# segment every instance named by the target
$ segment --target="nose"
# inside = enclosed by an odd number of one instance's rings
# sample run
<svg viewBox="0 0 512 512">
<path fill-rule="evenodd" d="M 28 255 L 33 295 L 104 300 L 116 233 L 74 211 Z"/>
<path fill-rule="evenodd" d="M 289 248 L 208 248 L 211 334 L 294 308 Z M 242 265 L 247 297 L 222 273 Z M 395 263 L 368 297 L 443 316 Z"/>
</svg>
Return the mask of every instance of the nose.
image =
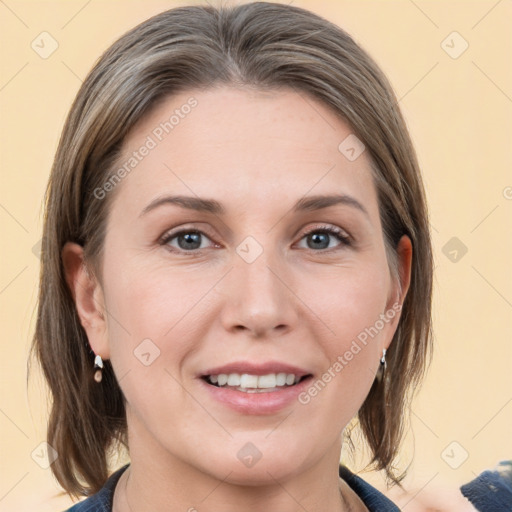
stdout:
<svg viewBox="0 0 512 512">
<path fill-rule="evenodd" d="M 265 250 L 256 260 L 249 263 L 237 254 L 234 255 L 234 265 L 224 281 L 224 291 L 226 299 L 223 305 L 221 316 L 222 325 L 227 331 L 235 333 L 242 331 L 254 338 L 270 337 L 282 334 L 292 329 L 298 318 L 297 299 L 292 290 L 290 272 L 286 270 L 286 265 L 279 265 L 269 257 L 269 251 Z"/>
</svg>

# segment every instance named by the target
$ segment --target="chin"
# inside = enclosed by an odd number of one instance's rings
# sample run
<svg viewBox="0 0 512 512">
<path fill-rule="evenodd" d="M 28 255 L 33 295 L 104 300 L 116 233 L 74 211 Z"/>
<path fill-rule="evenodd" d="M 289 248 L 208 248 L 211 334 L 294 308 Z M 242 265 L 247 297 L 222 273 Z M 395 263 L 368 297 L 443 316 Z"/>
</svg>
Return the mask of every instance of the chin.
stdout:
<svg viewBox="0 0 512 512">
<path fill-rule="evenodd" d="M 258 442 L 258 436 L 247 436 L 246 441 L 239 441 L 223 447 L 219 445 L 212 447 L 211 455 L 207 457 L 208 466 L 203 469 L 215 478 L 232 484 L 246 486 L 255 486 L 269 484 L 275 484 L 275 480 L 282 481 L 301 471 L 301 467 L 308 462 L 304 459 L 305 451 L 300 443 L 289 442 L 289 450 L 275 444 L 269 443 L 269 440 Z M 204 465 L 204 457 L 205 449 L 202 453 L 202 465 Z M 253 438 L 254 442 L 249 440 Z"/>
</svg>

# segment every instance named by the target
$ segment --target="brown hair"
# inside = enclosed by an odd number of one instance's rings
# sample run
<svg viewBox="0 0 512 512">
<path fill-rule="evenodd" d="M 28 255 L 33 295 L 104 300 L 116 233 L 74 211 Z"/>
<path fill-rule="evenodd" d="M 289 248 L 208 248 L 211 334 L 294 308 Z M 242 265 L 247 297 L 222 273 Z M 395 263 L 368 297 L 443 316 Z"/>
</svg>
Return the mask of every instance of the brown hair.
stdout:
<svg viewBox="0 0 512 512">
<path fill-rule="evenodd" d="M 99 268 L 107 218 L 113 194 L 100 201 L 93 192 L 112 176 L 126 135 L 165 96 L 193 88 L 203 89 L 222 84 L 274 89 L 287 86 L 321 101 L 347 122 L 365 146 L 371 158 L 390 266 L 396 270 L 396 246 L 403 233 L 410 237 L 413 247 L 412 277 L 397 330 L 387 354 L 387 376 L 381 383 L 374 383 L 357 416 L 372 455 L 371 466 L 385 471 L 391 481 L 398 482 L 393 465 L 404 429 L 408 400 L 423 375 L 430 354 L 432 269 L 431 241 L 423 187 L 415 153 L 391 86 L 374 61 L 341 28 L 306 10 L 283 4 L 258 2 L 232 7 L 193 6 L 171 9 L 149 19 L 122 36 L 101 57 L 83 83 L 67 117 L 55 157 L 46 194 L 37 322 L 31 350 L 37 354 L 53 398 L 46 440 L 59 454 L 51 469 L 60 484 L 71 495 L 87 495 L 98 491 L 109 477 L 108 458 L 120 444 L 128 445 L 124 398 L 109 361 L 105 361 L 101 385 L 93 380 L 94 358 L 64 275 L 60 251 L 69 240 L 83 245 L 86 260 L 101 282 Z"/>
</svg>

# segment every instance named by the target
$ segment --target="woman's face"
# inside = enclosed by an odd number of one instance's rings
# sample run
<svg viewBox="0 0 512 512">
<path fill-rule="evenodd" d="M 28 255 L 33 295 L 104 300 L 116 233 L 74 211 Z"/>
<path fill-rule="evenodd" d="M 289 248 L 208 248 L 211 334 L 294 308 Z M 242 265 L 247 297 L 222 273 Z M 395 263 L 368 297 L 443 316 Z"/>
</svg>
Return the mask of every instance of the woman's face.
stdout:
<svg viewBox="0 0 512 512">
<path fill-rule="evenodd" d="M 132 459 L 135 453 L 165 467 L 178 461 L 222 480 L 257 483 L 303 471 L 327 460 L 338 462 L 342 431 L 358 410 L 372 385 L 382 352 L 389 344 L 398 321 L 400 296 L 389 269 L 368 154 L 346 124 L 313 98 L 287 90 L 268 92 L 222 87 L 205 91 L 191 91 L 168 98 L 139 123 L 127 139 L 119 163 L 121 181 L 96 192 L 98 197 L 113 193 L 101 269 L 103 287 L 98 297 L 106 312 L 105 332 L 87 331 L 93 350 L 111 361 L 126 400 Z M 228 387 L 217 387 L 226 380 L 228 374 Z"/>
</svg>

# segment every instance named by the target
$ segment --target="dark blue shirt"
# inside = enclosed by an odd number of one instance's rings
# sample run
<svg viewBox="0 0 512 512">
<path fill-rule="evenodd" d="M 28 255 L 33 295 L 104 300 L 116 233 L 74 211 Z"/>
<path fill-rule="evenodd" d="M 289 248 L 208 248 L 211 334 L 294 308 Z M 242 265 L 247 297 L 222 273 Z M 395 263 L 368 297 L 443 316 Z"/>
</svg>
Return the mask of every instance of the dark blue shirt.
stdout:
<svg viewBox="0 0 512 512">
<path fill-rule="evenodd" d="M 375 488 L 353 473 L 345 467 L 340 465 L 339 470 L 339 475 L 348 484 L 364 503 L 370 512 L 399 512 L 399 508 Z M 76 504 L 64 512 L 112 512 L 114 489 L 121 475 L 127 468 L 130 464 L 126 464 L 111 475 L 103 487 L 99 492 Z"/>
<path fill-rule="evenodd" d="M 475 479 L 461 487 L 461 492 L 472 504 L 479 512 L 508 512 L 512 511 L 512 461 L 501 461 L 493 470 L 488 470 L 483 472 Z"/>
</svg>

